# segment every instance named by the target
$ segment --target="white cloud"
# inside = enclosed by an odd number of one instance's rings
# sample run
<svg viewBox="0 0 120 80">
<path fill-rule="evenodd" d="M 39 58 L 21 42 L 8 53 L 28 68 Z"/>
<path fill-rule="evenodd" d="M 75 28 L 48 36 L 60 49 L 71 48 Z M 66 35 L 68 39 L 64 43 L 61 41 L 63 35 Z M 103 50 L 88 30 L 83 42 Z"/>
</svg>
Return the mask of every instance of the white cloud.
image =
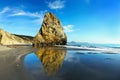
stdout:
<svg viewBox="0 0 120 80">
<path fill-rule="evenodd" d="M 25 10 L 15 10 L 11 12 L 13 13 L 8 16 L 23 16 L 36 17 L 40 18 L 43 17 L 45 12 L 48 12 L 45 10 L 46 11 L 36 12 L 32 12 L 34 13 L 23 11 Z"/>
<path fill-rule="evenodd" d="M 11 17 L 18 16 L 25 16 L 37 18 L 37 19 L 33 21 L 36 23 L 42 23 L 44 16 L 44 15 L 47 11 L 48 10 L 37 12 L 32 12 L 34 13 L 30 12 L 27 12 L 23 10 L 21 10 L 17 9 L 19 10 L 14 10 L 12 14 L 8 15 Z"/>
<path fill-rule="evenodd" d="M 9 11 L 11 9 L 8 7 L 3 8 L 0 12 L 0 14 L 3 14 Z"/>
<path fill-rule="evenodd" d="M 35 19 L 32 21 L 38 24 L 42 23 L 44 16 L 44 15 L 47 11 L 48 10 L 37 12 L 33 12 L 25 11 L 19 8 L 14 8 L 4 7 L 0 12 L 0 19 L 2 20 L 4 14 L 5 17 L 3 18 L 11 17 L 24 16 L 36 18 L 37 19 Z"/>
<path fill-rule="evenodd" d="M 48 2 L 48 7 L 51 9 L 59 9 L 64 8 L 64 5 L 65 1 L 60 0 L 56 0 L 53 2 Z"/>
<path fill-rule="evenodd" d="M 66 33 L 67 32 L 73 32 L 74 31 L 73 27 L 75 26 L 73 25 L 65 25 L 67 26 L 63 26 L 63 27 Z"/>
<path fill-rule="evenodd" d="M 26 12 L 22 10 L 12 10 L 11 12 L 13 13 L 8 16 L 22 16 L 26 15 Z"/>
</svg>

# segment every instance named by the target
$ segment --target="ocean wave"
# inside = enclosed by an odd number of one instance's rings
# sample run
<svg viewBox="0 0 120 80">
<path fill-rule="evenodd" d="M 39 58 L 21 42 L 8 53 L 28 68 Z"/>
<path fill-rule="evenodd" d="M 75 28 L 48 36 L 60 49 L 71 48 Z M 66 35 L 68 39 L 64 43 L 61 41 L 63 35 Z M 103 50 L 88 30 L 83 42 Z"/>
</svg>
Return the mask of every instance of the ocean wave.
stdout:
<svg viewBox="0 0 120 80">
<path fill-rule="evenodd" d="M 96 51 L 108 53 L 120 53 L 120 49 L 118 48 L 99 48 L 95 47 L 97 48 L 89 47 L 83 47 L 71 46 L 64 45 L 63 47 L 69 49 L 76 50 L 80 50 L 84 51 L 82 50 L 87 51 Z"/>
</svg>

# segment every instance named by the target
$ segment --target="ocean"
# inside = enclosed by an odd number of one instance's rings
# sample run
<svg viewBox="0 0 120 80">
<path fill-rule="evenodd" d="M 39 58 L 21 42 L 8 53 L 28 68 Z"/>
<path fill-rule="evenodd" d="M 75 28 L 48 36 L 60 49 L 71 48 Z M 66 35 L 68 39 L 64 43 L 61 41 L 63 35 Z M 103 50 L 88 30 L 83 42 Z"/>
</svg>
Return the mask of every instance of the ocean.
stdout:
<svg viewBox="0 0 120 80">
<path fill-rule="evenodd" d="M 120 45 L 114 44 L 101 44 L 83 43 L 79 43 L 71 42 L 66 45 L 65 48 L 47 47 L 42 47 L 35 50 L 35 52 L 30 53 L 24 57 L 24 66 L 33 80 L 120 80 Z"/>
</svg>

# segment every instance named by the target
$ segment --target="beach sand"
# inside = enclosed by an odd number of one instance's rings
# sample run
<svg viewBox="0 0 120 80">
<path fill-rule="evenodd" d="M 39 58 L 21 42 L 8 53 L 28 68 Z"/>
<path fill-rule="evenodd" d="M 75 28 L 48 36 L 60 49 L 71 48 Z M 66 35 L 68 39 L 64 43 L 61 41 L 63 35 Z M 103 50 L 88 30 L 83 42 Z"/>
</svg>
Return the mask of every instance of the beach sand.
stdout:
<svg viewBox="0 0 120 80">
<path fill-rule="evenodd" d="M 32 80 L 32 79 L 26 70 L 24 66 L 24 60 L 23 56 L 33 51 L 34 49 L 30 46 L 23 46 L 16 48 L 9 48 L 4 46 L 0 46 L 0 80 Z"/>
</svg>

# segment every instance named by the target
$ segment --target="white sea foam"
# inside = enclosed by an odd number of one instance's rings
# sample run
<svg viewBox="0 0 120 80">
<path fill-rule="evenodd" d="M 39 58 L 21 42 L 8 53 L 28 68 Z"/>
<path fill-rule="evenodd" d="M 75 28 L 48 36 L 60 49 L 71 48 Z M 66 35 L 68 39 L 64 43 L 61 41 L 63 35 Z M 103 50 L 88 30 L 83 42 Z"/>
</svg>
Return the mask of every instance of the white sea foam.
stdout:
<svg viewBox="0 0 120 80">
<path fill-rule="evenodd" d="M 61 46 L 68 49 L 79 50 L 83 50 L 81 51 L 85 50 L 86 52 L 86 50 L 91 52 L 92 51 L 96 51 L 110 53 L 120 53 L 120 49 L 118 48 L 99 48 L 87 47 L 83 47 L 71 46 L 63 45 L 65 46 Z"/>
</svg>

